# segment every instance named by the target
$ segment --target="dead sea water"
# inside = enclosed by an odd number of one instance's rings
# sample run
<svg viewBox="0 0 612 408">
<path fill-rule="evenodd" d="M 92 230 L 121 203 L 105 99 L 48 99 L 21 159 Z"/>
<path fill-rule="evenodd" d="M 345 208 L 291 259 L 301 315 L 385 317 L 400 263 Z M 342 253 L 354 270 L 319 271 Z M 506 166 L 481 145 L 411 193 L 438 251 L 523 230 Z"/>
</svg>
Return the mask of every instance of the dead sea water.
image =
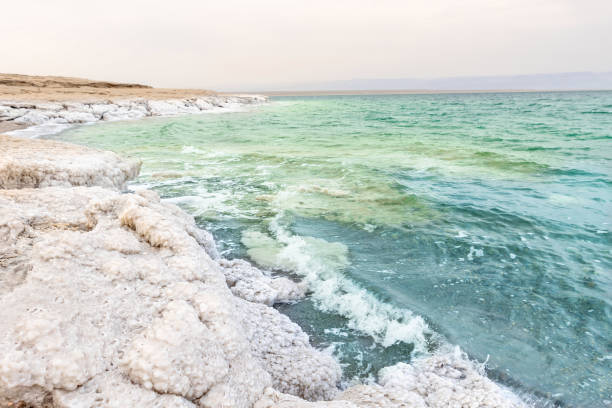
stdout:
<svg viewBox="0 0 612 408">
<path fill-rule="evenodd" d="M 606 407 L 612 404 L 612 148 L 612 92 L 291 97 L 273 98 L 270 104 L 239 113 L 198 115 L 86 126 L 66 131 L 54 137 L 142 158 L 144 167 L 137 183 L 148 186 L 195 215 L 199 224 L 213 233 L 224 256 L 246 258 L 278 274 L 289 274 L 309 283 L 311 295 L 301 302 L 276 306 L 308 331 L 317 347 L 331 347 L 344 365 L 345 380 L 372 377 L 383 367 L 436 351 L 446 344 L 457 344 L 472 357 L 487 362 L 490 377 L 523 393 L 539 396 L 550 406 Z"/>
</svg>

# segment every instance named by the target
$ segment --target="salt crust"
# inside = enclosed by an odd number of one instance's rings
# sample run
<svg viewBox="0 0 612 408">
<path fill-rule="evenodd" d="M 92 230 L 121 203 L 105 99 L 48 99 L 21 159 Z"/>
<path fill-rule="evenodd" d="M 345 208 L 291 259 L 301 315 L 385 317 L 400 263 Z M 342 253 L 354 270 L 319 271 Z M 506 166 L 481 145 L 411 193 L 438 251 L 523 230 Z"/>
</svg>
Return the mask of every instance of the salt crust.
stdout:
<svg viewBox="0 0 612 408">
<path fill-rule="evenodd" d="M 189 114 L 193 114 L 222 108 L 227 109 L 237 108 L 244 105 L 261 103 L 267 100 L 266 96 L 252 95 L 234 95 L 230 96 L 216 95 L 180 99 L 160 100 L 146 100 L 141 98 L 125 100 L 114 100 L 86 102 L 28 102 L 0 101 L 0 121 L 11 121 L 17 124 L 26 125 L 61 124 L 75 124 L 102 121 L 131 120 L 152 116 L 163 116 Z"/>
<path fill-rule="evenodd" d="M 12 190 L 0 190 L 0 406 L 22 401 L 35 406 L 78 407 L 254 407 L 258 408 L 447 407 L 524 407 L 522 401 L 484 376 L 483 369 L 455 348 L 407 365 L 402 363 L 380 370 L 378 384 L 356 385 L 337 395 L 340 367 L 331 356 L 310 346 L 307 336 L 297 325 L 268 305 L 276 302 L 294 300 L 303 295 L 304 287 L 285 278 L 274 278 L 243 261 L 221 260 L 210 234 L 197 228 L 192 217 L 173 205 L 161 202 L 155 192 L 145 190 L 124 195 L 116 192 L 138 169 L 125 172 L 125 179 L 99 178 L 102 187 L 52 187 L 32 189 L 30 181 L 14 182 Z M 53 161 L 54 143 L 37 139 L 9 151 L 8 160 L 31 149 L 47 162 L 51 179 L 61 186 L 81 183 L 74 166 L 60 172 L 62 160 Z M 76 161 L 87 161 L 91 174 L 105 172 L 105 161 L 81 159 L 102 153 L 72 146 Z M 129 163 L 117 158 L 116 167 L 131 168 Z M 0 180 L 7 180 L 6 167 L 0 167 Z M 310 402 L 306 400 L 331 399 L 335 401 Z"/>
<path fill-rule="evenodd" d="M 135 177 L 140 169 L 140 161 L 124 159 L 111 152 L 97 150 L 60 142 L 22 139 L 0 135 L 0 188 L 9 189 L 30 187 L 34 188 L 52 186 L 99 186 L 114 189 L 124 189 L 127 181 Z"/>
<path fill-rule="evenodd" d="M 283 277 L 272 278 L 246 261 L 237 259 L 229 261 L 221 259 L 219 263 L 226 277 L 226 283 L 234 295 L 246 300 L 271 306 L 276 303 L 287 302 L 297 300 L 305 296 L 305 286 L 292 281 L 290 279 Z"/>
<path fill-rule="evenodd" d="M 49 188 L 0 191 L 0 250 L 14 261 L 3 265 L 3 293 L 0 299 L 0 396 L 39 405 L 49 393 L 66 401 L 88 398 L 84 384 L 95 384 L 99 375 L 111 375 L 115 380 L 130 381 L 160 395 L 172 394 L 204 407 L 251 407 L 267 386 L 275 384 L 279 390 L 308 398 L 331 398 L 335 393 L 341 370 L 334 359 L 310 346 L 307 337 L 298 326 L 271 307 L 234 297 L 228 288 L 220 266 L 203 248 L 193 220 L 172 205 L 161 203 L 155 193 L 121 194 L 97 187 Z M 15 266 L 27 264 L 25 276 Z"/>
</svg>

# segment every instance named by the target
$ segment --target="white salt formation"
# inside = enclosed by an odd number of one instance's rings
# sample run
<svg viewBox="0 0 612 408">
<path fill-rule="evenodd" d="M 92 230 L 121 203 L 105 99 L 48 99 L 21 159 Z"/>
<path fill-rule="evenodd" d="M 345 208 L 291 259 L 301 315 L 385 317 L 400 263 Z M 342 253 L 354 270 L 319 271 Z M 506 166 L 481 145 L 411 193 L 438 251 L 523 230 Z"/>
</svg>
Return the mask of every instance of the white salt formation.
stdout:
<svg viewBox="0 0 612 408">
<path fill-rule="evenodd" d="M 302 298 L 305 293 L 305 286 L 294 282 L 287 278 L 283 277 L 279 277 L 273 278 L 267 275 L 244 260 L 221 260 L 220 265 L 225 275 L 227 284 L 234 295 L 246 300 L 253 302 L 261 303 L 270 306 L 276 303 L 286 302 L 296 300 Z"/>
<path fill-rule="evenodd" d="M 220 267 L 199 244 L 192 220 L 191 229 L 185 229 L 185 216 L 180 218 L 175 215 L 179 210 L 168 204 L 162 204 L 150 191 L 142 195 L 117 193 L 96 187 L 50 188 L 0 191 L 0 244 L 3 284 L 0 300 L 0 396 L 39 405 L 50 394 L 53 399 L 61 388 L 63 400 L 71 400 L 68 390 L 76 392 L 75 398 L 87 398 L 80 386 L 112 371 L 114 377 L 163 394 L 172 394 L 205 407 L 250 407 L 268 386 L 279 383 L 279 389 L 308 398 L 333 397 L 341 372 L 335 360 L 311 347 L 302 330 L 273 308 L 235 298 L 227 287 Z"/>
<path fill-rule="evenodd" d="M 263 396 L 254 407 L 259 408 L 390 408 L 526 408 L 525 404 L 508 390 L 501 387 L 486 377 L 481 366 L 472 362 L 457 347 L 417 361 L 410 365 L 401 363 L 382 369 L 379 373 L 379 384 L 356 385 L 336 396 L 335 401 L 319 402 L 307 402 L 293 396 L 281 393 L 271 388 L 266 389 Z"/>
<path fill-rule="evenodd" d="M 336 398 L 353 402 L 360 407 L 381 407 L 398 408 L 402 407 L 427 408 L 431 407 L 502 408 L 512 408 L 525 407 L 524 403 L 509 391 L 496 384 L 485 376 L 483 367 L 472 362 L 458 348 L 442 351 L 431 357 L 420 359 L 411 364 L 400 363 L 383 369 L 379 372 L 379 384 L 354 386 L 350 388 Z"/>
<path fill-rule="evenodd" d="M 126 181 L 133 178 L 138 174 L 140 167 L 140 161 L 123 159 L 111 152 L 90 149 L 75 145 L 59 142 L 48 141 L 41 143 L 35 140 L 18 139 L 0 135 L 0 189 L 31 188 L 54 186 L 97 186 L 116 189 L 124 189 Z"/>
<path fill-rule="evenodd" d="M 102 121 L 131 120 L 154 116 L 165 116 L 191 114 L 238 109 L 246 105 L 263 103 L 268 99 L 264 96 L 254 95 L 234 95 L 230 96 L 216 95 L 166 100 L 146 100 L 141 98 L 124 100 L 115 100 L 84 102 L 22 102 L 0 101 L 0 121 L 11 122 L 19 125 L 38 126 L 82 124 Z"/>
<path fill-rule="evenodd" d="M 0 407 L 28 404 L 35 407 L 200 407 L 255 408 L 456 407 L 523 407 L 520 401 L 490 380 L 458 350 L 416 361 L 413 365 L 399 364 L 381 370 L 379 384 L 357 385 L 338 395 L 341 368 L 331 355 L 314 349 L 302 329 L 269 305 L 302 297 L 306 288 L 286 278 L 275 278 L 243 261 L 220 259 L 211 234 L 196 227 L 193 218 L 172 204 L 162 203 L 153 191 L 121 194 L 127 180 L 136 175 L 140 164 L 109 153 L 45 140 L 22 140 L 2 136 L 0 140 L 0 285 Z"/>
</svg>

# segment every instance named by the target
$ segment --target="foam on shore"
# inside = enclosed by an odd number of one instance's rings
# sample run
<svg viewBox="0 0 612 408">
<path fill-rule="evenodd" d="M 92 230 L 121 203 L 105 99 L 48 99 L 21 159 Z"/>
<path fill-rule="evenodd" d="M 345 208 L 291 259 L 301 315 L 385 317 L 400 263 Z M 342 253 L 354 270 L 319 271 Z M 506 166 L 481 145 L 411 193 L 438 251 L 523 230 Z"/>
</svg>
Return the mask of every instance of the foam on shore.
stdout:
<svg viewBox="0 0 612 408">
<path fill-rule="evenodd" d="M 380 301 L 373 294 L 362 288 L 343 274 L 342 270 L 348 266 L 347 249 L 343 244 L 331 242 L 316 238 L 293 235 L 283 228 L 276 222 L 272 222 L 273 238 L 258 231 L 247 231 L 243 233 L 242 241 L 248 249 L 247 253 L 257 264 L 298 274 L 308 285 L 312 298 L 321 310 L 341 315 L 348 319 L 348 327 L 370 336 L 385 348 L 399 342 L 414 344 L 415 355 L 424 355 L 427 351 L 427 337 L 433 334 L 423 319 L 408 310 L 395 308 L 391 305 Z"/>
</svg>

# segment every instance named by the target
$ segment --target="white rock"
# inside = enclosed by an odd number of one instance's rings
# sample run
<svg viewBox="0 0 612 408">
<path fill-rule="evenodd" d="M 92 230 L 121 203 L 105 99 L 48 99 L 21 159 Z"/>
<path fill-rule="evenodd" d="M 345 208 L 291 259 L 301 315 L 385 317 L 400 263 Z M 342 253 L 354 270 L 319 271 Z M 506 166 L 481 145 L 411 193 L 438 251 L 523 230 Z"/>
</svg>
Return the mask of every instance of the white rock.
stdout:
<svg viewBox="0 0 612 408">
<path fill-rule="evenodd" d="M 132 110 L 125 108 L 119 108 L 119 109 L 112 111 L 107 112 L 103 114 L 102 119 L 107 121 L 128 120 L 135 120 L 143 118 L 149 115 L 147 113 L 140 110 Z"/>
<path fill-rule="evenodd" d="M 116 111 L 118 108 L 118 106 L 112 103 L 97 103 L 95 104 L 91 104 L 90 107 L 91 111 L 94 115 L 101 116 L 106 113 Z"/>
<path fill-rule="evenodd" d="M 1 106 L 0 109 L 0 119 L 3 121 L 9 121 L 22 116 L 26 114 L 30 111 L 29 109 L 21 108 L 16 108 L 9 106 Z"/>
<path fill-rule="evenodd" d="M 132 380 L 147 388 L 151 388 L 160 393 L 170 393 L 182 396 L 190 400 L 202 397 L 213 385 L 220 382 L 229 372 L 229 364 L 213 333 L 199 320 L 198 315 L 191 305 L 184 301 L 172 301 L 166 305 L 161 317 L 154 321 L 151 327 L 135 338 L 125 355 L 123 363 Z"/>
<path fill-rule="evenodd" d="M 195 113 L 199 113 L 200 110 L 194 105 L 190 105 L 188 101 L 184 100 L 164 100 L 166 101 L 158 100 L 152 100 L 147 102 L 149 110 L 153 116 L 160 116 L 173 115 Z"/>
<path fill-rule="evenodd" d="M 40 110 L 55 111 L 59 111 L 65 108 L 62 104 L 53 102 L 36 102 L 35 107 L 35 109 Z"/>
<path fill-rule="evenodd" d="M 486 377 L 483 368 L 471 361 L 457 348 L 441 351 L 432 356 L 419 359 L 411 364 L 400 363 L 383 369 L 379 372 L 379 384 L 354 386 L 337 397 L 337 399 L 350 401 L 361 407 L 399 408 L 407 406 L 419 408 L 468 407 L 527 408 L 525 404 L 508 390 L 501 387 Z"/>
<path fill-rule="evenodd" d="M 65 102 L 62 104 L 65 110 L 80 112 L 87 112 L 91 113 L 91 108 L 89 105 L 79 102 Z"/>
<path fill-rule="evenodd" d="M 86 408 L 93 407 L 116 408 L 136 407 L 159 408 L 196 408 L 195 404 L 181 397 L 169 394 L 160 394 L 132 383 L 127 377 L 114 370 L 97 375 L 74 391 L 56 390 L 52 393 L 54 407 L 63 408 Z"/>
<path fill-rule="evenodd" d="M 52 133 L 60 128 L 44 126 L 52 124 L 71 124 L 92 123 L 100 120 L 111 121 L 140 119 L 149 116 L 167 116 L 191 114 L 196 114 L 216 108 L 223 108 L 229 110 L 248 104 L 261 103 L 266 101 L 266 97 L 255 95 L 247 96 L 208 96 L 193 98 L 165 100 L 147 100 L 140 98 L 124 100 L 91 103 L 71 102 L 58 103 L 50 102 L 22 102 L 0 101 L 0 121 L 15 121 L 15 123 L 35 126 L 26 132 L 17 130 L 14 135 L 26 135 L 30 137 Z"/>
<path fill-rule="evenodd" d="M 285 277 L 273 278 L 266 275 L 260 270 L 243 260 L 231 260 L 233 261 L 221 260 L 220 264 L 226 277 L 226 281 L 233 294 L 243 299 L 272 306 L 275 303 L 285 302 L 297 300 L 304 297 L 305 293 L 305 286 L 294 282 Z"/>
<path fill-rule="evenodd" d="M 96 187 L 52 187 L 40 189 L 0 190 L 0 255 L 0 259 L 12 259 L 5 263 L 0 289 L 0 396 L 37 405 L 51 394 L 65 406 L 77 406 L 93 398 L 91 388 L 107 375 L 117 378 L 129 378 L 141 388 L 126 395 L 108 393 L 110 388 L 100 397 L 111 406 L 130 406 L 130 401 L 149 398 L 148 389 L 177 396 L 177 406 L 188 406 L 192 403 L 207 407 L 251 407 L 261 396 L 266 387 L 276 383 L 284 391 L 297 393 L 308 398 L 329 397 L 334 393 L 340 369 L 332 357 L 312 349 L 304 332 L 274 309 L 234 297 L 227 287 L 220 267 L 206 252 L 200 242 L 209 238 L 200 236 L 191 218 L 174 206 L 161 203 L 155 193 L 121 194 Z"/>
<path fill-rule="evenodd" d="M 205 111 L 213 108 L 213 106 L 210 102 L 210 101 L 203 98 L 196 98 L 194 101 L 194 105 L 202 111 Z"/>
<path fill-rule="evenodd" d="M 126 181 L 133 178 L 138 174 L 140 167 L 140 161 L 123 159 L 111 152 L 97 150 L 70 144 L 48 140 L 14 138 L 0 135 L 0 188 L 30 188 L 50 186 L 92 186 L 96 185 L 114 189 L 124 189 Z"/>
<path fill-rule="evenodd" d="M 261 304 L 249 302 L 241 299 L 236 299 L 236 305 L 241 321 L 241 325 L 248 339 L 253 355 L 264 362 L 266 370 L 272 377 L 273 387 L 279 391 L 297 396 L 309 400 L 322 400 L 330 399 L 336 394 L 341 376 L 341 369 L 336 360 L 329 354 L 316 350 L 310 346 L 308 336 L 294 323 L 290 319 L 273 308 Z"/>
<path fill-rule="evenodd" d="M 94 122 L 100 119 L 91 112 L 74 110 L 67 110 L 58 112 L 58 116 L 65 119 L 69 123 L 85 123 Z"/>
<path fill-rule="evenodd" d="M 36 110 L 30 110 L 23 115 L 15 119 L 14 122 L 19 124 L 32 125 L 38 125 L 48 122 L 52 119 L 49 114 L 51 112 Z"/>
</svg>

